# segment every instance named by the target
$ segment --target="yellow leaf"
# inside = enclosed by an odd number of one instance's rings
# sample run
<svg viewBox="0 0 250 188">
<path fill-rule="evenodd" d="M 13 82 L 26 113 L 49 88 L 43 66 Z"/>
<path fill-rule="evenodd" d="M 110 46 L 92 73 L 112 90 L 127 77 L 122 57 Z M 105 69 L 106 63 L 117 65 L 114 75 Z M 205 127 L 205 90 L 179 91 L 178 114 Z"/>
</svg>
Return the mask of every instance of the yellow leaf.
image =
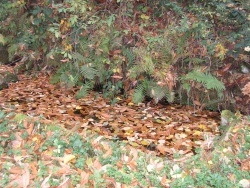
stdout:
<svg viewBox="0 0 250 188">
<path fill-rule="evenodd" d="M 212 165 L 214 163 L 210 160 L 209 159 L 208 164 Z"/>
<path fill-rule="evenodd" d="M 220 43 L 216 45 L 215 50 L 215 56 L 221 58 L 221 59 L 224 58 L 224 57 L 228 50 L 223 46 L 224 45 Z"/>
<path fill-rule="evenodd" d="M 65 164 L 68 163 L 74 159 L 75 159 L 75 155 L 69 154 L 70 155 L 65 155 L 63 159 L 63 160 Z"/>
<path fill-rule="evenodd" d="M 151 143 L 150 142 L 146 140 L 142 140 L 140 143 L 145 146 L 147 146 Z"/>
<path fill-rule="evenodd" d="M 159 119 L 156 119 L 155 122 L 160 124 L 164 124 L 165 122 Z"/>
<path fill-rule="evenodd" d="M 240 129 L 241 128 L 237 127 L 233 129 L 232 132 L 235 133 L 239 131 Z"/>
<path fill-rule="evenodd" d="M 112 72 L 116 73 L 120 73 L 120 69 L 118 68 L 112 70 L 114 71 Z"/>
<path fill-rule="evenodd" d="M 131 102 L 127 104 L 130 106 L 133 106 L 135 104 Z"/>
<path fill-rule="evenodd" d="M 93 164 L 92 158 L 88 158 L 86 161 L 86 163 L 88 166 L 92 166 Z"/>
<path fill-rule="evenodd" d="M 195 136 L 200 136 L 201 134 L 201 132 L 196 130 L 193 134 Z"/>
<path fill-rule="evenodd" d="M 166 136 L 166 139 L 172 139 L 173 137 L 173 135 L 168 135 L 170 136 Z"/>
<path fill-rule="evenodd" d="M 32 138 L 33 143 L 34 142 L 38 141 L 38 138 L 36 136 Z"/>
<path fill-rule="evenodd" d="M 195 141 L 194 143 L 197 145 L 201 145 L 203 143 L 200 141 Z"/>
<path fill-rule="evenodd" d="M 157 143 L 161 144 L 165 144 L 166 142 L 165 138 L 164 140 L 161 139 L 157 141 L 159 142 Z"/>
<path fill-rule="evenodd" d="M 129 142 L 130 145 L 134 147 L 138 147 L 139 145 L 135 142 Z"/>
<path fill-rule="evenodd" d="M 140 17 L 142 18 L 140 19 L 148 20 L 150 17 L 144 14 L 143 13 Z"/>
<path fill-rule="evenodd" d="M 65 22 L 62 18 L 62 20 L 60 22 L 61 25 Z"/>
<path fill-rule="evenodd" d="M 133 130 L 131 129 L 127 130 L 125 130 L 125 135 L 127 136 L 131 136 L 129 135 L 133 134 Z"/>
<path fill-rule="evenodd" d="M 147 118 L 149 118 L 153 117 L 152 114 L 147 114 Z"/>
<path fill-rule="evenodd" d="M 183 133 L 179 134 L 177 134 L 179 133 L 175 134 L 175 138 L 178 139 L 186 138 L 187 136 L 187 135 Z"/>
<path fill-rule="evenodd" d="M 82 109 L 82 107 L 80 106 L 76 106 L 75 109 L 78 110 Z"/>
<path fill-rule="evenodd" d="M 202 124 L 201 125 L 200 123 L 199 128 L 203 130 L 207 130 L 207 129 L 206 125 Z"/>
</svg>

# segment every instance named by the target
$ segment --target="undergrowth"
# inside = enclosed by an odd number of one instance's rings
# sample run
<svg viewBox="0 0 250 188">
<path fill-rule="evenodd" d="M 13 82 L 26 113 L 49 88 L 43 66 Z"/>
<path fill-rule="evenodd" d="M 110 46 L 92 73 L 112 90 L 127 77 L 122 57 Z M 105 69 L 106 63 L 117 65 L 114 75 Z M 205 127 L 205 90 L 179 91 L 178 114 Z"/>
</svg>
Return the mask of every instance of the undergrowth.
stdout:
<svg viewBox="0 0 250 188">
<path fill-rule="evenodd" d="M 213 109 L 220 105 L 226 106 L 227 102 L 231 99 L 227 93 L 225 83 L 217 72 L 227 64 L 227 57 L 242 63 L 236 66 L 248 66 L 249 52 L 244 50 L 249 43 L 249 3 L 245 1 L 220 1 L 208 0 L 195 3 L 188 1 L 172 1 L 166 2 L 161 0 L 155 1 L 104 1 L 100 5 L 94 1 L 79 1 L 75 0 L 55 1 L 33 1 L 20 0 L 11 2 L 5 0 L 1 5 L 0 42 L 6 46 L 10 55 L 9 60 L 19 57 L 27 69 L 43 70 L 47 69 L 56 71 L 52 79 L 52 83 L 60 83 L 65 88 L 78 87 L 80 91 L 76 94 L 76 98 L 82 98 L 92 90 L 97 90 L 107 97 L 114 101 L 117 95 L 127 96 L 132 95 L 135 103 L 141 102 L 146 98 L 150 98 L 157 102 L 164 100 L 170 103 L 176 102 L 194 105 L 201 108 L 209 106 Z"/>
</svg>

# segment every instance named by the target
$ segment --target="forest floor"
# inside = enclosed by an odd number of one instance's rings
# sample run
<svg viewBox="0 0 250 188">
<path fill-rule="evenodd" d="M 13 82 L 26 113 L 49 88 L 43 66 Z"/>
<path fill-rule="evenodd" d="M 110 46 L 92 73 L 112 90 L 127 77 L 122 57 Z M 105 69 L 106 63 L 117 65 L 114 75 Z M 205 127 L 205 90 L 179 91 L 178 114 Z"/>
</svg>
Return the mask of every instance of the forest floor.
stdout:
<svg viewBox="0 0 250 188">
<path fill-rule="evenodd" d="M 250 152 L 250 138 L 249 129 L 250 121 L 245 117 L 241 116 L 241 121 L 237 122 L 226 136 L 220 139 L 220 114 L 216 112 L 204 111 L 197 111 L 192 107 L 174 104 L 170 105 L 157 104 L 152 103 L 134 104 L 130 98 L 126 99 L 117 98 L 118 103 L 112 104 L 98 93 L 92 93 L 82 99 L 76 100 L 75 95 L 77 88 L 67 88 L 63 86 L 49 84 L 50 76 L 44 73 L 39 73 L 35 75 L 19 75 L 19 82 L 9 84 L 9 88 L 0 91 L 0 109 L 1 159 L 0 166 L 2 170 L 0 174 L 2 178 L 0 187 L 53 187 L 186 187 L 190 186 L 201 187 L 229 187 L 234 184 L 238 187 L 250 186 Z M 1 70 L 7 70 L 11 68 L 1 66 Z"/>
</svg>

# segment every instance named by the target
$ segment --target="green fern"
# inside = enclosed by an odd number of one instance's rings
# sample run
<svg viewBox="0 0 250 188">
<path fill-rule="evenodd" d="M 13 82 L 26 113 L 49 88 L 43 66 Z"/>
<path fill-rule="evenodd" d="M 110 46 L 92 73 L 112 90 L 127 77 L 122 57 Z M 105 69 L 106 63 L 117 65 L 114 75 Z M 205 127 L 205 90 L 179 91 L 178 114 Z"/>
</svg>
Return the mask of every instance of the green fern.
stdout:
<svg viewBox="0 0 250 188">
<path fill-rule="evenodd" d="M 153 75 L 155 70 L 155 65 L 149 52 L 148 52 L 143 49 L 139 49 L 135 51 L 137 58 L 136 64 L 129 70 L 130 72 L 130 78 L 135 78 L 142 74 Z"/>
<path fill-rule="evenodd" d="M 66 86 L 67 88 L 71 88 L 77 85 L 77 84 L 80 80 L 81 79 L 81 75 L 79 73 L 78 69 L 79 69 L 75 64 L 67 63 L 59 68 L 55 75 L 51 78 L 50 82 L 53 84 L 59 83 L 59 82 Z"/>
<path fill-rule="evenodd" d="M 128 61 L 128 65 L 129 65 L 133 64 L 136 58 L 135 53 L 134 55 L 133 51 L 128 48 L 122 48 L 122 52 L 125 57 L 126 57 Z"/>
<path fill-rule="evenodd" d="M 149 96 L 153 99 L 156 104 L 161 100 L 164 98 L 169 102 L 172 103 L 174 101 L 174 97 L 175 93 L 174 92 L 169 90 L 166 86 L 164 87 L 158 85 L 157 83 L 153 82 L 149 85 L 149 86 L 147 90 L 148 96 Z"/>
<path fill-rule="evenodd" d="M 82 66 L 81 65 L 80 71 L 82 75 L 84 78 L 92 80 L 96 76 L 97 72 L 94 66 L 92 65 L 94 64 L 88 63 L 90 64 L 86 64 Z"/>
<path fill-rule="evenodd" d="M 103 37 L 101 41 L 100 47 L 104 53 L 108 54 L 109 52 L 110 38 L 106 36 L 107 37 L 101 36 Z"/>
<path fill-rule="evenodd" d="M 190 91 L 191 87 L 189 83 L 190 81 L 194 81 L 200 83 L 208 90 L 216 90 L 219 96 L 222 96 L 222 91 L 226 89 L 225 88 L 224 84 L 215 77 L 209 73 L 204 73 L 199 71 L 199 70 L 195 70 L 191 72 L 190 72 L 181 78 L 183 85 L 186 90 Z"/>
<path fill-rule="evenodd" d="M 88 93 L 89 95 L 90 90 L 93 89 L 93 85 L 92 82 L 88 82 L 84 84 L 83 84 L 80 89 L 76 94 L 76 99 L 79 99 L 85 97 Z"/>
<path fill-rule="evenodd" d="M 65 73 L 61 75 L 60 78 L 60 82 L 64 84 L 66 84 L 64 85 L 68 88 L 71 88 L 75 86 L 76 86 L 76 85 L 79 80 L 79 75 L 77 74 L 71 74 Z"/>
<path fill-rule="evenodd" d="M 132 100 L 133 100 L 134 103 L 139 103 L 143 101 L 145 97 L 145 95 L 146 91 L 145 93 L 145 87 L 143 83 L 141 84 L 139 84 L 134 91 Z"/>
<path fill-rule="evenodd" d="M 166 98 L 169 103 L 173 103 L 175 99 L 175 92 L 167 90 L 166 94 L 165 95 Z"/>
<path fill-rule="evenodd" d="M 50 81 L 50 83 L 55 84 L 59 83 L 61 80 L 61 75 L 65 73 L 65 72 L 69 70 L 69 68 L 68 64 L 63 64 L 65 65 L 61 65 L 61 66 L 51 78 Z"/>
<path fill-rule="evenodd" d="M 81 54 L 77 52 L 73 52 L 75 53 L 72 53 L 72 57 L 75 61 L 76 62 L 84 62 L 86 58 Z"/>
<path fill-rule="evenodd" d="M 154 99 L 152 100 L 154 100 L 156 104 L 166 96 L 166 88 L 156 85 L 152 85 L 154 86 L 149 87 L 147 92 L 150 97 Z"/>
<path fill-rule="evenodd" d="M 164 98 L 166 98 L 168 102 L 173 102 L 174 100 L 174 94 L 176 93 L 169 91 L 170 90 L 166 87 L 162 87 L 158 85 L 157 84 L 155 81 L 151 80 L 152 81 L 146 80 L 145 79 L 142 83 L 137 86 L 133 94 L 133 102 L 138 103 L 142 102 L 146 96 L 147 96 L 153 99 L 156 104 L 161 100 Z"/>
</svg>

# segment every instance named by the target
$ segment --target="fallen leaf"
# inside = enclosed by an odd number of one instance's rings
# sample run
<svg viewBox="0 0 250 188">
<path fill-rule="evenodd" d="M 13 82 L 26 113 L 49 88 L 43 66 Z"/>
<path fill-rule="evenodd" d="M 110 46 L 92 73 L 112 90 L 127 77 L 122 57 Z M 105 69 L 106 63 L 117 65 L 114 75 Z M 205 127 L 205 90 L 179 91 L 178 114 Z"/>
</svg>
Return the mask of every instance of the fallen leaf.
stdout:
<svg viewBox="0 0 250 188">
<path fill-rule="evenodd" d="M 23 171 L 22 176 L 22 184 L 24 188 L 28 187 L 28 186 L 30 182 L 30 177 L 29 164 L 25 164 L 27 163 L 23 164 L 22 165 L 24 173 Z"/>
<path fill-rule="evenodd" d="M 81 178 L 80 185 L 83 186 L 87 184 L 88 183 L 90 174 L 84 171 L 82 171 L 81 174 Z"/>
<path fill-rule="evenodd" d="M 45 178 L 42 182 L 41 184 L 41 188 L 49 188 L 50 186 L 48 182 L 49 182 L 50 178 L 52 175 L 51 173 L 50 175 Z"/>
<path fill-rule="evenodd" d="M 70 162 L 71 161 L 76 158 L 75 155 L 69 154 L 70 155 L 66 155 L 63 157 L 63 161 L 65 164 Z"/>
<path fill-rule="evenodd" d="M 239 184 L 244 188 L 249 188 L 250 186 L 250 180 L 244 179 L 243 179 L 239 181 Z"/>
<path fill-rule="evenodd" d="M 180 135 L 178 132 L 176 135 L 175 133 L 175 138 L 179 140 L 187 137 L 188 136 L 184 133 L 180 133 Z"/>
</svg>

